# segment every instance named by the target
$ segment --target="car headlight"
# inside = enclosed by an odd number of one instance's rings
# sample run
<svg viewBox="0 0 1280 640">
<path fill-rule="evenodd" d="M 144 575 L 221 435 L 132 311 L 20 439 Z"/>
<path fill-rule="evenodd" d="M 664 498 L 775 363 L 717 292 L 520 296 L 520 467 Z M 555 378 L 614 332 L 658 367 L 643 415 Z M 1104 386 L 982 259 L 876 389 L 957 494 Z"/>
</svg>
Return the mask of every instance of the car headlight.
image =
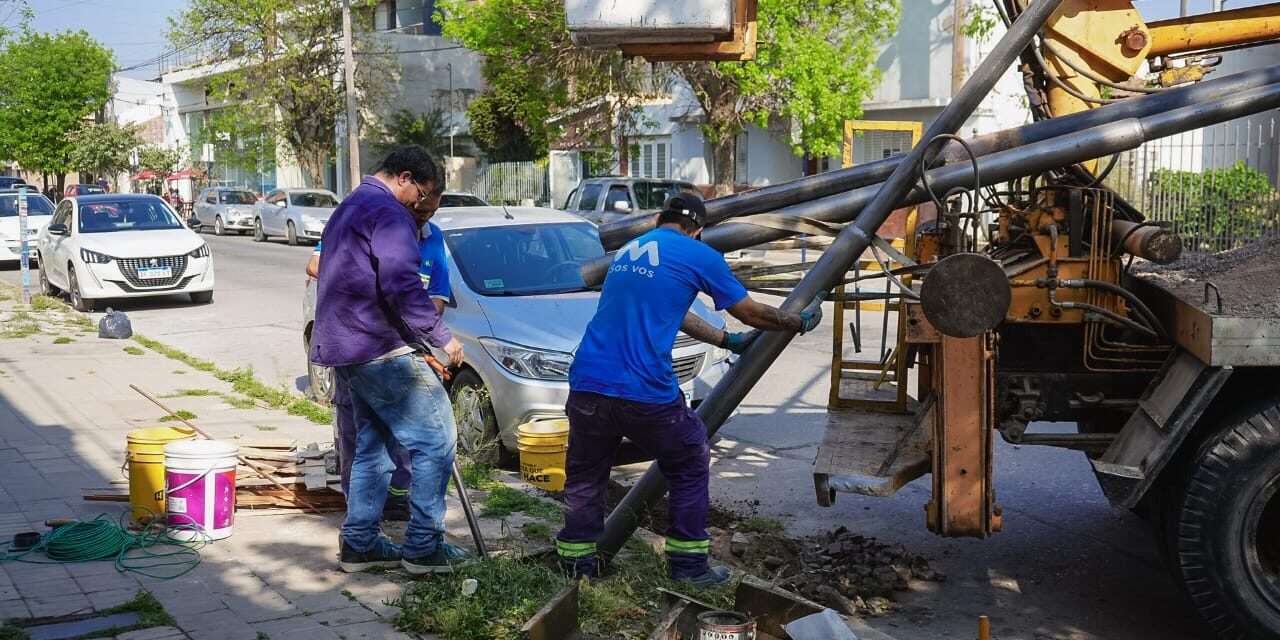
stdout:
<svg viewBox="0 0 1280 640">
<path fill-rule="evenodd" d="M 80 249 L 80 254 L 82 261 L 88 264 L 103 264 L 110 263 L 114 258 L 110 256 L 83 248 Z"/>
<path fill-rule="evenodd" d="M 189 252 L 187 255 L 192 258 L 199 258 L 208 257 L 210 254 L 210 250 L 207 243 L 202 243 L 199 247 Z"/>
<path fill-rule="evenodd" d="M 560 381 L 567 381 L 569 369 L 573 360 L 572 354 L 562 352 L 525 347 L 491 338 L 483 338 L 479 341 L 486 351 L 496 362 L 510 373 L 522 377 L 541 380 Z"/>
</svg>

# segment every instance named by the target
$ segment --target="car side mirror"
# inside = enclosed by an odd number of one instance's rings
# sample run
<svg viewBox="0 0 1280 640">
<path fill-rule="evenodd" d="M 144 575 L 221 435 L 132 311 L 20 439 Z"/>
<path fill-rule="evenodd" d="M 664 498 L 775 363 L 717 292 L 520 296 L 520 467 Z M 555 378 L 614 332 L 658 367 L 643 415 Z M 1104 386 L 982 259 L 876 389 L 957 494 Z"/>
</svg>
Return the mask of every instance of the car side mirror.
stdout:
<svg viewBox="0 0 1280 640">
<path fill-rule="evenodd" d="M 69 229 L 65 224 L 59 223 L 47 225 L 48 232 L 52 235 L 64 236 L 69 235 Z"/>
<path fill-rule="evenodd" d="M 624 213 L 629 212 L 633 209 L 632 208 L 629 202 L 624 200 L 619 200 L 614 202 L 613 208 L 615 211 Z"/>
</svg>

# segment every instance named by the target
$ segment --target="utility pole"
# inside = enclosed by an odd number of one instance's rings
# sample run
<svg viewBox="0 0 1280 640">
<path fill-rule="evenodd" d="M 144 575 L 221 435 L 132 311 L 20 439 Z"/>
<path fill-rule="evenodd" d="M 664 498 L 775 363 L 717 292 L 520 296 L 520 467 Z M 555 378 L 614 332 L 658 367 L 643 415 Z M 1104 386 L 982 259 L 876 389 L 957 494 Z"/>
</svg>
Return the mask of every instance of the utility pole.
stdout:
<svg viewBox="0 0 1280 640">
<path fill-rule="evenodd" d="M 1190 0 L 1181 0 L 1180 7 L 1180 16 L 1184 17 L 1188 15 L 1189 11 Z"/>
<path fill-rule="evenodd" d="M 343 0 L 342 13 L 344 51 L 343 56 L 346 99 L 346 122 L 349 163 L 349 190 L 354 190 L 361 180 L 359 139 L 359 124 L 355 80 L 355 67 L 350 0 Z"/>
</svg>

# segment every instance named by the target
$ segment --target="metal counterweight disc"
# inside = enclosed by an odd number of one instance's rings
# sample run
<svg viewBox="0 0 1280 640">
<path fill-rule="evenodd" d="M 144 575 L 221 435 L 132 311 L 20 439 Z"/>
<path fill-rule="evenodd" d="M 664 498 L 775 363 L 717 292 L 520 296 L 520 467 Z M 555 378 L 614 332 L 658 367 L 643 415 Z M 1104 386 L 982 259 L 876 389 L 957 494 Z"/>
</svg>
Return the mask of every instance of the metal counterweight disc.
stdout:
<svg viewBox="0 0 1280 640">
<path fill-rule="evenodd" d="M 926 317 L 933 326 L 944 335 L 964 338 L 976 336 L 999 325 L 1005 317 L 1011 302 L 1011 288 L 1004 270 L 993 260 L 977 253 L 961 253 L 946 257 L 930 268 L 921 289 L 921 304 Z"/>
</svg>

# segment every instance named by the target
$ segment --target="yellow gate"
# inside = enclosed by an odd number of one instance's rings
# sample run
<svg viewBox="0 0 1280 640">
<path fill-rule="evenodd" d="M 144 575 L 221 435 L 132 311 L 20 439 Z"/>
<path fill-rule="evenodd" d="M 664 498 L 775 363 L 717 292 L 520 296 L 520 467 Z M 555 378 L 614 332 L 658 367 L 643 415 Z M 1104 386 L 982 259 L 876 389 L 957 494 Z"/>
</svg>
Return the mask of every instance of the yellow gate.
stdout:
<svg viewBox="0 0 1280 640">
<path fill-rule="evenodd" d="M 881 271 L 880 263 L 872 256 L 862 256 L 849 276 L 855 281 L 837 287 L 834 292 L 833 353 L 829 409 L 853 408 L 900 413 L 907 412 L 907 356 L 903 351 L 906 324 L 897 320 L 904 317 L 905 302 L 893 293 L 893 286 L 888 277 L 871 279 L 872 285 L 863 285 L 857 278 Z M 843 166 L 848 167 L 906 153 L 919 142 L 922 134 L 922 124 L 918 122 L 870 121 L 848 121 L 845 126 Z M 891 246 L 911 256 L 916 214 L 915 208 L 894 213 L 882 231 L 899 236 L 890 240 Z M 878 323 L 880 331 L 878 358 L 845 358 L 846 317 L 852 312 L 853 321 L 847 323 L 848 337 L 853 343 L 855 354 L 862 353 L 864 345 L 864 311 L 880 316 L 870 318 L 872 327 Z M 895 330 L 890 331 L 890 318 L 894 319 Z M 891 262 L 888 266 L 892 269 L 902 265 Z M 902 278 L 909 285 L 909 275 Z"/>
</svg>

